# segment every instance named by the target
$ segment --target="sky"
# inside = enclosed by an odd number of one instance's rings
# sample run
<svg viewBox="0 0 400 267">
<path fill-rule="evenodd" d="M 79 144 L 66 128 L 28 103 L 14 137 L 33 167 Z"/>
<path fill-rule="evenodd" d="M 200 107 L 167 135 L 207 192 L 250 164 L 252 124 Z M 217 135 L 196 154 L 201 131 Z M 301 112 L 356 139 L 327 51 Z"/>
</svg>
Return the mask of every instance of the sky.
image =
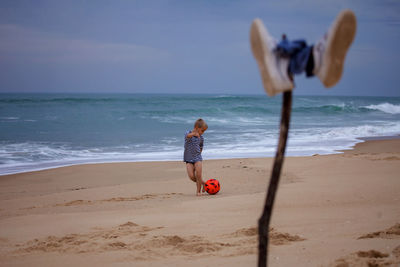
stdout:
<svg viewBox="0 0 400 267">
<path fill-rule="evenodd" d="M 346 59 L 342 80 L 333 88 L 325 89 L 317 78 L 307 79 L 303 76 L 296 76 L 295 95 L 400 96 L 400 50 L 400 0 L 258 0 L 254 1 L 238 0 L 183 0 L 179 1 L 157 0 L 153 1 L 103 0 L 82 1 L 1 0 L 0 5 L 0 92 L 44 92 L 57 93 L 61 92 L 86 93 L 94 92 L 107 93 L 171 93 L 260 94 L 264 93 L 257 65 L 250 50 L 249 31 L 253 19 L 261 18 L 271 34 L 277 38 L 285 32 L 289 39 L 305 38 L 310 44 L 318 40 L 328 29 L 340 10 L 350 7 L 357 15 L 357 33 Z"/>
</svg>

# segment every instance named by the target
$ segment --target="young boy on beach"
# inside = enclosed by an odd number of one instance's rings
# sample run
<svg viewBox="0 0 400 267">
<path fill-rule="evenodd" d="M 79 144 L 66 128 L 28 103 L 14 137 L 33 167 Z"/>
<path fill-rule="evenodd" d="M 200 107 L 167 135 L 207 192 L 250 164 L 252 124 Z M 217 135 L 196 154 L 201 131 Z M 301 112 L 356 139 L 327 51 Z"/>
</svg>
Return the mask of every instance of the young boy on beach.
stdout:
<svg viewBox="0 0 400 267">
<path fill-rule="evenodd" d="M 208 126 L 203 119 L 200 118 L 195 122 L 193 130 L 185 132 L 184 155 L 183 160 L 186 164 L 187 173 L 190 179 L 194 182 L 196 182 L 197 188 L 197 196 L 199 196 L 205 192 L 204 186 L 204 182 L 202 179 L 202 156 L 201 154 L 203 149 L 204 141 L 203 133 L 208 129 Z"/>
<path fill-rule="evenodd" d="M 352 11 L 347 9 L 340 12 L 331 26 L 324 36 L 313 45 L 308 45 L 305 40 L 298 40 L 290 41 L 284 33 L 280 42 L 277 42 L 269 33 L 260 19 L 255 19 L 252 24 L 250 34 L 250 41 L 253 54 L 258 64 L 264 88 L 269 96 L 273 96 L 281 92 L 290 91 L 295 87 L 294 83 L 293 76 L 305 72 L 307 77 L 317 76 L 325 87 L 332 87 L 340 80 L 343 70 L 344 61 L 348 50 L 354 38 L 356 30 L 356 19 L 355 15 Z"/>
</svg>

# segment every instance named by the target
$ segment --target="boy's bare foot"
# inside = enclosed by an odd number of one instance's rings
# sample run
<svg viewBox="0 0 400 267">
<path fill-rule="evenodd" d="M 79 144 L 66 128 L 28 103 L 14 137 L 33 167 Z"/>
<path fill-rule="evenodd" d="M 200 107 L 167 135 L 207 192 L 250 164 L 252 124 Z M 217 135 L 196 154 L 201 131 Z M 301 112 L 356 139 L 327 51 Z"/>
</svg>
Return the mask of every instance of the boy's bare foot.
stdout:
<svg viewBox="0 0 400 267">
<path fill-rule="evenodd" d="M 202 193 L 201 192 L 197 192 L 197 196 L 202 196 Z"/>
</svg>

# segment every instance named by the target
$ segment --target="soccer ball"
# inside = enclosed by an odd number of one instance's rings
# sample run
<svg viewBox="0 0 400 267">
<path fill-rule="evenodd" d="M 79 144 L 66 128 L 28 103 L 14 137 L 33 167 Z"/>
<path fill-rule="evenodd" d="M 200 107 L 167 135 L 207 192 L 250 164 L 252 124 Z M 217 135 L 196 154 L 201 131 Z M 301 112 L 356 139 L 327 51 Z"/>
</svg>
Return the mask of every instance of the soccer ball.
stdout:
<svg viewBox="0 0 400 267">
<path fill-rule="evenodd" d="M 214 179 L 210 179 L 206 181 L 204 186 L 207 193 L 213 195 L 219 192 L 220 188 L 220 184 L 218 180 Z"/>
</svg>

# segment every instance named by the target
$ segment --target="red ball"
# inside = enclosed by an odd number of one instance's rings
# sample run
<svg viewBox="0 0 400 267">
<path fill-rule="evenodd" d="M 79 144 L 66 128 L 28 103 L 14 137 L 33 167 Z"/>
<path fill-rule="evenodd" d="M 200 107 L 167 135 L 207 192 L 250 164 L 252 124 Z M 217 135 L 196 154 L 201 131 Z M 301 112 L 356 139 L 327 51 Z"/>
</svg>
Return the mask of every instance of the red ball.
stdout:
<svg viewBox="0 0 400 267">
<path fill-rule="evenodd" d="M 210 179 L 206 181 L 204 186 L 207 193 L 213 195 L 219 192 L 220 188 L 220 184 L 218 180 L 216 179 Z"/>
</svg>

